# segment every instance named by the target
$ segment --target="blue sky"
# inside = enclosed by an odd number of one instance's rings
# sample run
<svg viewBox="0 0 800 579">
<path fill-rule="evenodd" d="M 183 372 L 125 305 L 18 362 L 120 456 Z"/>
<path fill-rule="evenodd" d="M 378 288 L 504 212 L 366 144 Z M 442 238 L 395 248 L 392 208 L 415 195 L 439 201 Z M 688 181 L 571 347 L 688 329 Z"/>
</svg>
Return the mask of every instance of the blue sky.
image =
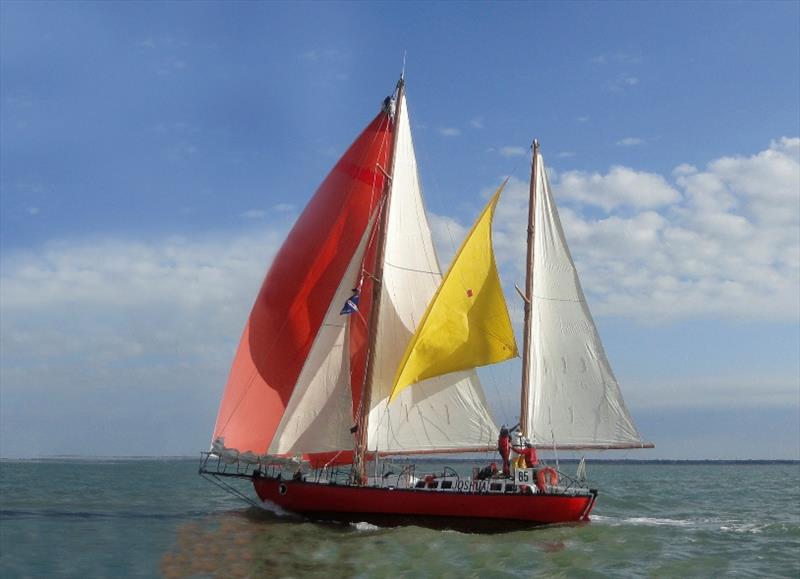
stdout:
<svg viewBox="0 0 800 579">
<path fill-rule="evenodd" d="M 513 181 L 497 212 L 498 259 L 507 289 L 522 279 L 519 217 L 527 175 L 526 149 L 534 136 L 541 140 L 571 246 L 608 353 L 638 426 L 657 449 L 625 456 L 680 458 L 800 458 L 800 208 L 800 5 L 795 2 L 723 3 L 155 3 L 0 3 L 0 241 L 1 279 L 0 455 L 79 454 L 190 454 L 206 447 L 234 347 L 265 269 L 291 223 L 339 154 L 370 119 L 397 79 L 405 51 L 411 117 L 428 208 L 443 258 L 448 257 L 492 189 L 509 173 Z M 499 421 L 514 420 L 518 366 L 511 364 L 482 373 Z"/>
</svg>

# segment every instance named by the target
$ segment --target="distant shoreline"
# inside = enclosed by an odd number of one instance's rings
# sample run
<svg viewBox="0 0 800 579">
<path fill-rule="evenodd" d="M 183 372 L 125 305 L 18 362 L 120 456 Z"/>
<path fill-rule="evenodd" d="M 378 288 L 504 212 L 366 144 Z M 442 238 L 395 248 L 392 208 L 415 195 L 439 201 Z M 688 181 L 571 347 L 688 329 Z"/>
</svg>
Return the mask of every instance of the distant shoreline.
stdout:
<svg viewBox="0 0 800 579">
<path fill-rule="evenodd" d="M 800 465 L 800 459 L 625 459 L 591 458 L 586 461 L 595 464 L 635 465 L 767 465 L 775 464 Z M 131 461 L 198 461 L 199 457 L 191 456 L 93 456 L 71 455 L 48 455 L 36 457 L 0 457 L 0 462 L 45 462 L 72 461 L 76 462 Z M 397 463 L 439 463 L 443 462 L 454 463 L 469 463 L 484 462 L 488 459 L 485 457 L 465 458 L 461 457 L 453 458 L 444 457 L 440 458 L 422 457 L 417 458 L 405 457 L 397 457 L 391 461 Z M 560 463 L 578 463 L 581 459 L 571 458 L 558 459 Z M 552 461 L 554 457 L 545 457 Z"/>
</svg>

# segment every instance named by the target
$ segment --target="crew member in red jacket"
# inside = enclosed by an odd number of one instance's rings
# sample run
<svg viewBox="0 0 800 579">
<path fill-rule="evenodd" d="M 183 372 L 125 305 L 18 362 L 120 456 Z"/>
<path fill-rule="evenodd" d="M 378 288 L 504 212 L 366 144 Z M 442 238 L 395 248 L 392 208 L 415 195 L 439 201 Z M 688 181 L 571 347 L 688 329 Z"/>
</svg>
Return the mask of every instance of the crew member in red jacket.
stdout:
<svg viewBox="0 0 800 579">
<path fill-rule="evenodd" d="M 516 453 L 522 455 L 525 459 L 526 464 L 526 468 L 532 468 L 538 465 L 538 460 L 536 450 L 530 441 L 526 441 L 524 447 L 512 447 L 512 450 Z"/>
<path fill-rule="evenodd" d="M 503 464 L 503 476 L 508 478 L 510 475 L 510 464 L 509 460 L 511 447 L 511 438 L 508 429 L 504 426 L 500 429 L 500 434 L 498 440 L 498 450 L 502 458 Z"/>
</svg>

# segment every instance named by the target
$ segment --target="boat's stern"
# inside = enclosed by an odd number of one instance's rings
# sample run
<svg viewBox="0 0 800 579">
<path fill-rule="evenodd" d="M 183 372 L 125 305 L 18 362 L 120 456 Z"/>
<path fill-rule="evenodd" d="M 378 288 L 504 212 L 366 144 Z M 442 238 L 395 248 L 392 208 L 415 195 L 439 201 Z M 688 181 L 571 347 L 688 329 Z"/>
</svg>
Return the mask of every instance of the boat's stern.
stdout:
<svg viewBox="0 0 800 579">
<path fill-rule="evenodd" d="M 596 502 L 598 494 L 598 489 L 589 489 L 590 499 L 584 511 L 581 516 L 580 521 L 590 521 L 590 514 Z"/>
</svg>

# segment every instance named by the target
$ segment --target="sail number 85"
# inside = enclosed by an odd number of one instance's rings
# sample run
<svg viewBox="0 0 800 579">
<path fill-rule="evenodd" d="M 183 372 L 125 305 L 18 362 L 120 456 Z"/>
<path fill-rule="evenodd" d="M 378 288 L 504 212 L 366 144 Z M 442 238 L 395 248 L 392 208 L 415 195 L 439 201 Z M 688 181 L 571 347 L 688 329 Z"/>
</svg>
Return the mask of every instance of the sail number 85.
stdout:
<svg viewBox="0 0 800 579">
<path fill-rule="evenodd" d="M 533 468 L 529 468 L 527 469 L 516 469 L 515 474 L 515 482 L 518 484 L 533 484 L 536 480 L 535 473 Z"/>
</svg>

